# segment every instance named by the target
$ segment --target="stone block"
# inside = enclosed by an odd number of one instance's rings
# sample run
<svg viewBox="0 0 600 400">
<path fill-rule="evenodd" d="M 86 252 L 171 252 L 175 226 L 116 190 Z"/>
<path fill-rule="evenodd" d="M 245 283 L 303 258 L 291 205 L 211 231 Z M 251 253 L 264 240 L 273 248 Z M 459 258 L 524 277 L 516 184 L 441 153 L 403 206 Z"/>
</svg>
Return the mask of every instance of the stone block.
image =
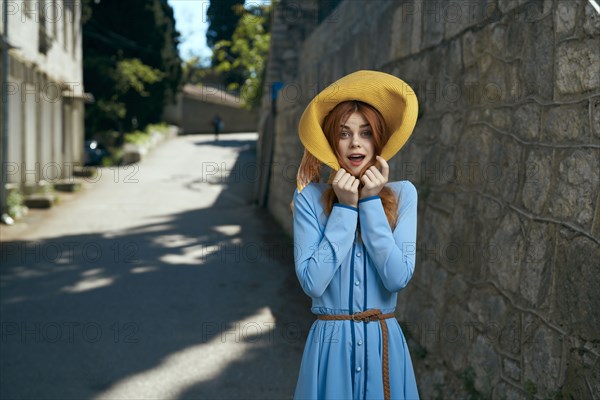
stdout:
<svg viewBox="0 0 600 400">
<path fill-rule="evenodd" d="M 523 98 L 523 84 L 521 80 L 520 72 L 521 68 L 519 60 L 515 60 L 505 64 L 505 91 L 501 95 L 501 103 L 511 105 L 520 102 Z"/>
<path fill-rule="evenodd" d="M 589 2 L 585 2 L 584 12 L 583 19 L 584 17 L 583 26 L 584 33 L 590 36 L 596 36 L 600 35 L 600 15 Z"/>
<path fill-rule="evenodd" d="M 484 398 L 489 398 L 495 385 L 496 385 L 500 377 L 500 367 L 499 356 L 494 349 L 491 343 L 482 335 L 476 335 L 474 342 L 468 352 L 468 358 L 469 364 L 473 367 L 475 374 L 475 378 L 474 385 L 476 390 L 482 394 Z"/>
<path fill-rule="evenodd" d="M 519 281 L 520 264 L 523 257 L 523 239 L 520 228 L 520 222 L 518 216 L 513 212 L 508 212 L 504 217 L 500 223 L 490 242 L 495 244 L 500 249 L 502 256 L 490 268 L 490 272 L 493 279 L 498 283 L 500 287 L 511 292 L 517 292 Z"/>
<path fill-rule="evenodd" d="M 572 35 L 577 22 L 578 7 L 582 6 L 580 2 L 571 0 L 560 0 L 557 4 L 554 11 L 554 17 L 555 31 L 558 39 L 559 38 Z"/>
<path fill-rule="evenodd" d="M 441 322 L 442 330 L 440 335 L 442 343 L 440 350 L 443 361 L 455 371 L 463 371 L 467 366 L 467 359 L 468 349 L 474 338 L 471 327 L 472 323 L 465 310 L 458 303 L 448 303 L 443 311 Z"/>
<path fill-rule="evenodd" d="M 514 359 L 506 357 L 502 357 L 502 368 L 503 376 L 508 378 L 513 381 L 517 383 L 521 381 L 521 367 L 519 359 Z"/>
<path fill-rule="evenodd" d="M 494 0 L 486 0 L 475 2 L 468 0 L 459 0 L 445 3 L 441 2 L 440 12 L 444 26 L 444 35 L 447 40 L 467 29 L 473 26 L 483 23 L 488 23 L 499 17 L 499 12 Z"/>
<path fill-rule="evenodd" d="M 447 392 L 444 390 L 445 376 L 445 371 L 437 369 L 435 370 L 429 370 L 418 374 L 419 378 L 419 382 L 418 384 L 420 397 L 425 399 L 432 398 L 440 398 L 441 395 Z"/>
<path fill-rule="evenodd" d="M 443 8 L 445 3 L 435 1 L 433 2 L 423 2 L 421 3 L 424 8 L 423 12 L 422 27 L 423 36 L 422 37 L 423 48 L 425 48 L 439 44 L 444 38 L 444 21 Z"/>
<path fill-rule="evenodd" d="M 520 138 L 529 141 L 540 140 L 541 112 L 541 107 L 536 103 L 531 102 L 519 106 L 515 109 L 514 114 L 513 126 L 512 133 L 513 133 Z"/>
<path fill-rule="evenodd" d="M 526 154 L 525 163 L 520 170 L 523 175 L 523 188 L 521 192 L 522 203 L 526 209 L 538 215 L 544 214 L 546 209 L 546 203 L 549 197 L 552 182 L 553 160 L 553 153 L 552 149 L 543 147 L 535 147 L 528 149 Z"/>
<path fill-rule="evenodd" d="M 459 81 L 459 78 L 462 73 L 463 68 L 462 59 L 462 42 L 460 36 L 448 42 L 448 46 L 444 47 L 445 53 L 443 63 L 445 67 L 443 70 L 444 74 L 451 80 L 451 82 L 457 85 Z"/>
<path fill-rule="evenodd" d="M 502 13 L 507 13 L 519 6 L 526 3 L 527 0 L 498 0 L 498 4 L 499 8 Z"/>
<path fill-rule="evenodd" d="M 522 328 L 521 313 L 517 310 L 509 306 L 505 313 L 505 317 L 502 323 L 502 329 L 497 344 L 499 348 L 505 353 L 513 355 L 515 358 L 519 358 L 521 354 L 522 334 Z"/>
<path fill-rule="evenodd" d="M 53 186 L 56 191 L 69 192 L 76 192 L 80 190 L 82 186 L 80 181 L 68 180 L 65 181 L 57 182 L 53 184 Z"/>
<path fill-rule="evenodd" d="M 457 299 L 457 301 L 462 302 L 467 298 L 468 294 L 468 286 L 460 274 L 455 274 L 450 277 L 447 283 L 447 291 L 452 297 Z"/>
<path fill-rule="evenodd" d="M 431 293 L 433 294 L 433 298 L 437 303 L 439 305 L 443 305 L 447 301 L 446 286 L 445 286 L 448 274 L 443 268 L 436 268 L 433 273 L 431 280 Z"/>
<path fill-rule="evenodd" d="M 564 398 L 583 399 L 593 399 L 595 394 L 600 393 L 600 368 L 598 368 L 598 356 L 592 353 L 578 340 L 572 340 L 567 354 L 567 358 L 565 376 L 565 382 L 560 392 Z M 591 355 L 594 362 L 590 365 L 583 360 L 587 357 Z"/>
<path fill-rule="evenodd" d="M 488 279 L 488 266 L 486 260 L 487 243 L 485 237 L 488 236 L 485 230 L 485 224 L 480 218 L 479 212 L 481 211 L 478 205 L 480 196 L 472 191 L 465 192 L 467 193 L 456 192 L 456 202 L 463 206 L 455 208 L 451 221 L 451 232 L 450 241 L 443 250 L 444 260 L 444 264 L 450 271 L 462 274 L 466 280 L 477 281 Z"/>
<path fill-rule="evenodd" d="M 439 139 L 441 143 L 447 146 L 452 146 L 456 144 L 458 140 L 463 129 L 463 123 L 461 114 L 450 113 L 446 113 L 442 115 L 441 124 L 441 130 L 440 134 Z"/>
<path fill-rule="evenodd" d="M 542 398 L 547 398 L 559 388 L 562 382 L 559 380 L 562 363 L 562 353 L 563 339 L 560 334 L 542 323 L 533 333 L 529 343 L 523 348 L 523 378 L 525 382 L 529 381 L 534 383 L 536 390 L 536 394 Z"/>
<path fill-rule="evenodd" d="M 553 320 L 558 321 L 559 325 L 577 333 L 581 337 L 588 340 L 597 339 L 600 331 L 600 318 L 592 317 L 600 301 L 600 276 L 598 272 L 598 260 L 600 260 L 600 248 L 597 243 L 583 236 L 576 236 L 571 230 L 561 229 L 557 242 L 555 268 L 555 276 L 553 280 L 553 301 L 552 312 Z"/>
<path fill-rule="evenodd" d="M 482 125 L 476 125 L 472 126 L 467 126 L 465 131 L 460 140 L 457 149 L 456 159 L 460 161 L 457 180 L 458 184 L 466 188 L 481 187 L 485 184 L 486 169 L 491 155 L 492 145 L 495 136 L 491 129 Z"/>
<path fill-rule="evenodd" d="M 510 107 L 502 107 L 500 108 L 486 109 L 484 115 L 491 125 L 500 130 L 506 132 L 510 131 L 512 126 L 513 120 L 513 113 Z"/>
<path fill-rule="evenodd" d="M 553 80 L 554 69 L 555 47 L 553 25 L 551 16 L 541 19 L 526 23 L 529 27 L 521 29 L 528 30 L 528 34 L 524 37 L 523 52 L 521 55 L 521 78 L 522 86 L 518 91 L 520 96 L 538 95 L 546 99 L 551 99 L 553 94 L 552 86 L 548 84 Z"/>
<path fill-rule="evenodd" d="M 524 251 L 524 259 L 522 259 L 519 283 L 519 290 L 522 298 L 532 306 L 539 310 L 550 307 L 550 290 L 552 279 L 552 273 L 553 255 L 555 239 L 555 227 L 544 223 L 539 223 L 531 221 L 525 226 Z"/>
<path fill-rule="evenodd" d="M 462 36 L 462 45 L 463 63 L 465 67 L 468 67 L 475 64 L 487 49 L 487 47 L 490 41 L 489 36 L 490 32 L 487 28 L 474 33 L 472 30 L 467 30 Z"/>
<path fill-rule="evenodd" d="M 440 348 L 444 339 L 442 329 L 439 318 L 432 307 L 423 307 L 422 305 L 420 315 L 417 323 L 418 327 L 418 334 L 417 339 L 420 344 L 426 349 L 428 354 L 439 354 Z"/>
<path fill-rule="evenodd" d="M 521 18 L 510 15 L 512 16 L 506 16 L 502 18 L 502 23 L 506 24 L 505 49 L 504 56 L 510 59 L 517 59 L 522 58 L 526 41 L 531 34 L 531 24 L 524 23 Z"/>
<path fill-rule="evenodd" d="M 95 167 L 90 166 L 86 167 L 80 166 L 75 166 L 73 169 L 73 176 L 75 177 L 88 178 L 94 178 L 97 174 L 97 168 Z"/>
<path fill-rule="evenodd" d="M 482 176 L 484 187 L 486 191 L 495 195 L 500 199 L 510 203 L 514 203 L 519 187 L 519 182 L 522 171 L 521 165 L 522 153 L 522 146 L 509 137 L 498 135 L 492 139 L 492 145 L 490 157 L 482 168 Z"/>
<path fill-rule="evenodd" d="M 412 18 L 411 25 L 412 26 L 410 42 L 411 49 L 411 53 L 414 54 L 421 51 L 423 48 L 423 38 L 422 40 L 423 32 L 423 25 L 422 8 L 419 8 L 420 11 L 417 11 Z M 403 3 L 403 7 L 404 6 L 411 3 L 409 2 Z"/>
<path fill-rule="evenodd" d="M 432 272 L 436 269 L 435 260 L 431 259 L 423 259 L 420 257 L 418 257 L 419 262 L 415 269 L 412 281 L 413 282 L 423 288 L 423 290 L 430 290 L 431 284 L 431 278 Z M 417 254 L 421 253 L 421 249 L 417 249 Z"/>
<path fill-rule="evenodd" d="M 556 94 L 560 96 L 578 94 L 589 91 L 596 90 L 600 87 L 600 73 L 596 66 L 600 65 L 600 53 L 597 48 L 600 48 L 600 38 L 599 36 L 582 40 L 570 40 L 559 43 L 556 51 L 557 53 L 555 82 L 554 89 Z"/>
<path fill-rule="evenodd" d="M 495 387 L 492 399 L 497 400 L 524 400 L 529 399 L 525 393 L 511 385 L 502 381 Z"/>
<path fill-rule="evenodd" d="M 30 208 L 41 209 L 47 209 L 51 208 L 54 204 L 57 198 L 55 195 L 49 194 L 35 194 L 26 196 L 23 203 L 26 207 Z"/>
<path fill-rule="evenodd" d="M 502 58 L 507 57 L 507 49 L 506 45 L 507 35 L 508 26 L 503 22 L 498 22 L 491 24 L 484 29 L 490 29 L 489 38 L 489 46 L 488 50 L 491 55 L 498 58 Z"/>
<path fill-rule="evenodd" d="M 413 26 L 416 22 L 420 27 L 420 20 L 418 24 L 417 20 L 421 18 L 421 7 L 416 6 L 414 3 L 405 3 L 394 9 L 391 29 L 390 54 L 390 59 L 394 60 L 398 58 L 402 58 L 413 53 L 413 34 L 416 34 L 420 36 L 420 32 L 413 32 Z"/>
<path fill-rule="evenodd" d="M 477 288 L 472 290 L 467 305 L 469 311 L 476 316 L 478 330 L 483 333 L 488 340 L 494 343 L 498 341 L 500 335 L 502 322 L 506 311 L 506 300 L 496 291 L 489 288 Z"/>
<path fill-rule="evenodd" d="M 571 149 L 559 150 L 555 151 L 558 165 L 556 173 L 556 181 L 554 185 L 548 210 L 549 214 L 560 219 L 569 220 L 578 224 L 586 229 L 590 229 L 595 210 L 595 204 L 600 186 L 600 149 Z"/>
<path fill-rule="evenodd" d="M 598 143 L 600 140 L 600 97 L 595 97 L 590 100 L 590 106 L 589 104 L 590 110 L 589 114 L 591 117 L 591 122 L 592 142 Z"/>
<path fill-rule="evenodd" d="M 588 101 L 579 103 L 554 106 L 543 110 L 542 115 L 542 136 L 545 140 L 554 143 L 574 143 L 578 142 L 583 143 L 587 142 L 590 135 L 590 127 L 588 115 Z"/>
</svg>

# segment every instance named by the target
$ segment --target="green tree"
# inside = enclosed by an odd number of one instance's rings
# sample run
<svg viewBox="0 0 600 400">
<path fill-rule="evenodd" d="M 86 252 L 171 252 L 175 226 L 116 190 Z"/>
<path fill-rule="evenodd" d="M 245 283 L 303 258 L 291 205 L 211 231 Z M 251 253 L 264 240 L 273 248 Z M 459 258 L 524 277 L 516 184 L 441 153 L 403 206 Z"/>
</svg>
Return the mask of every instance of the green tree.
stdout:
<svg viewBox="0 0 600 400">
<path fill-rule="evenodd" d="M 209 23 L 206 35 L 207 45 L 212 49 L 216 43 L 222 40 L 230 40 L 241 16 L 240 12 L 244 5 L 245 0 L 210 0 L 210 4 L 207 10 L 207 16 Z"/>
<path fill-rule="evenodd" d="M 270 42 L 270 18 L 271 6 L 267 5 L 253 7 L 243 11 L 240 19 L 231 40 L 223 40 L 215 44 L 214 53 L 218 62 L 215 67 L 216 72 L 225 73 L 235 72 L 239 79 L 228 81 L 227 90 L 239 90 L 243 101 L 246 108 L 251 109 L 257 106 L 262 96 L 262 89 Z"/>
<path fill-rule="evenodd" d="M 142 129 L 147 125 L 159 121 L 166 102 L 174 101 L 181 79 L 181 61 L 177 49 L 180 34 L 176 31 L 173 11 L 166 0 L 129 0 L 120 2 L 107 0 L 84 0 L 83 16 L 84 82 L 86 89 L 94 95 L 96 102 L 86 108 L 86 133 L 93 134 L 98 131 L 117 130 L 121 133 L 121 141 L 125 130 Z"/>
</svg>

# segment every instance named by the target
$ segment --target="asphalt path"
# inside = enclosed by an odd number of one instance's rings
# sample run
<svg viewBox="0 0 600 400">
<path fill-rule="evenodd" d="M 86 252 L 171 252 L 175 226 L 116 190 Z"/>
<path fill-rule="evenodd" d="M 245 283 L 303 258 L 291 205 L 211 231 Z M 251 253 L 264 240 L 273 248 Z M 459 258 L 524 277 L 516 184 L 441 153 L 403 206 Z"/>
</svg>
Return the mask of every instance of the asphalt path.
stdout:
<svg viewBox="0 0 600 400">
<path fill-rule="evenodd" d="M 84 180 L 84 189 L 48 211 L 35 211 L 16 227 L 3 227 L 0 264 L 0 399 L 291 399 L 306 338 L 312 320 L 309 298 L 301 291 L 293 270 L 293 244 L 265 210 L 254 206 L 252 198 L 256 176 L 256 133 L 222 134 L 217 142 L 212 135 L 179 136 L 162 144 L 137 165 L 102 169 L 96 178 Z"/>
</svg>

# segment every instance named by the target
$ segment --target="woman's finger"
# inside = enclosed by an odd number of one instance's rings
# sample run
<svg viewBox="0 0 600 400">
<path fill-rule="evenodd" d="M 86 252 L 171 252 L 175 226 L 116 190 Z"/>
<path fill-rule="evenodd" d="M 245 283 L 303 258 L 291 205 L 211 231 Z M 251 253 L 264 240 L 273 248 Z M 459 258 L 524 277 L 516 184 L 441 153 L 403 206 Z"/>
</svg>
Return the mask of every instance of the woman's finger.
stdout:
<svg viewBox="0 0 600 400">
<path fill-rule="evenodd" d="M 376 168 L 373 168 L 371 171 L 377 178 L 378 181 L 384 183 L 388 182 L 387 181 L 386 177 Z"/>
<path fill-rule="evenodd" d="M 347 179 L 345 183 L 346 184 L 346 188 L 349 189 L 353 183 L 356 178 L 350 173 L 347 174 Z"/>
<path fill-rule="evenodd" d="M 389 165 L 386 160 L 382 157 L 381 156 L 377 156 L 377 159 L 382 167 L 381 173 L 383 177 L 384 177 L 386 181 L 389 179 Z"/>
<path fill-rule="evenodd" d="M 352 174 L 344 173 L 339 179 L 338 183 L 338 187 L 343 188 L 345 188 L 349 178 L 351 175 Z"/>
<path fill-rule="evenodd" d="M 365 183 L 366 184 L 370 184 L 371 182 L 371 178 L 367 175 L 366 171 L 361 178 Z"/>
<path fill-rule="evenodd" d="M 342 168 L 340 168 L 336 173 L 332 182 L 334 184 L 338 184 L 340 180 L 345 172 L 346 171 Z"/>
<path fill-rule="evenodd" d="M 383 179 L 383 178 L 377 169 L 373 167 L 369 168 L 365 173 L 366 176 L 367 174 L 369 178 L 375 183 L 376 183 Z"/>
</svg>

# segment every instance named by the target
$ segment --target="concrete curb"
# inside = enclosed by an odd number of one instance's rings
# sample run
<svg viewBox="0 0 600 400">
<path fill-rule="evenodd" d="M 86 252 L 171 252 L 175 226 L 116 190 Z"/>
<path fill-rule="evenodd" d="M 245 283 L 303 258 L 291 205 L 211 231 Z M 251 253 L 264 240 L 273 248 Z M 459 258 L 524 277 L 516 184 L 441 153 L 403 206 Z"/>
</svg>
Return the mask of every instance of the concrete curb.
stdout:
<svg viewBox="0 0 600 400">
<path fill-rule="evenodd" d="M 126 143 L 123 148 L 124 148 L 122 165 L 132 164 L 140 161 L 153 149 L 161 143 L 178 135 L 179 133 L 179 127 L 169 124 L 167 134 L 160 133 L 159 131 L 150 131 L 150 140 L 142 145 L 130 143 Z"/>
</svg>

